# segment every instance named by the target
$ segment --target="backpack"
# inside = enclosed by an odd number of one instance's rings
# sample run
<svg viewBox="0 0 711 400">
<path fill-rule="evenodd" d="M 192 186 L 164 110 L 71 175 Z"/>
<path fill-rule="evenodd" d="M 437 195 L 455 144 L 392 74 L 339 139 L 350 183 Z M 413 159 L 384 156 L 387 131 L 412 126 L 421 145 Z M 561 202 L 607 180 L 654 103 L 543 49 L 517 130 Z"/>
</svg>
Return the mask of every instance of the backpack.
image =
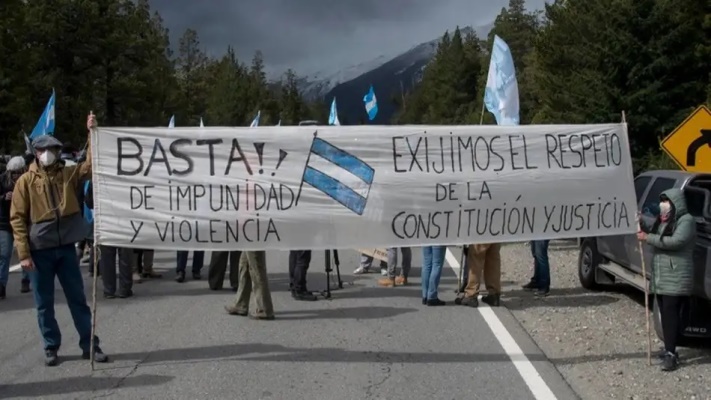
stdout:
<svg viewBox="0 0 711 400">
<path fill-rule="evenodd" d="M 94 223 L 93 222 L 93 210 L 87 204 L 86 199 L 83 203 L 84 217 L 86 221 L 90 224 Z M 84 185 L 84 198 L 87 199 L 88 197 L 89 191 L 91 187 L 91 181 L 87 180 Z"/>
</svg>

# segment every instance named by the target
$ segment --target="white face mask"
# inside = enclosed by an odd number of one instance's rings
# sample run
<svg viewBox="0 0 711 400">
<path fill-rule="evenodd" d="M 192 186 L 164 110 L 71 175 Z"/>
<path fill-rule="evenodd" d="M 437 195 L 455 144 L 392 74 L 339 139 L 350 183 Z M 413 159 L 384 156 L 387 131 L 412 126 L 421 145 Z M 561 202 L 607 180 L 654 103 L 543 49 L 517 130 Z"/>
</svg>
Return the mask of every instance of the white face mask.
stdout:
<svg viewBox="0 0 711 400">
<path fill-rule="evenodd" d="M 55 154 L 51 151 L 48 150 L 46 151 L 40 155 L 39 160 L 42 165 L 46 167 L 51 165 L 55 163 L 57 158 Z"/>
<path fill-rule="evenodd" d="M 669 215 L 670 212 L 672 207 L 671 208 L 671 203 L 667 202 L 660 202 L 659 206 L 660 208 L 660 212 L 662 216 L 666 216 Z"/>
</svg>

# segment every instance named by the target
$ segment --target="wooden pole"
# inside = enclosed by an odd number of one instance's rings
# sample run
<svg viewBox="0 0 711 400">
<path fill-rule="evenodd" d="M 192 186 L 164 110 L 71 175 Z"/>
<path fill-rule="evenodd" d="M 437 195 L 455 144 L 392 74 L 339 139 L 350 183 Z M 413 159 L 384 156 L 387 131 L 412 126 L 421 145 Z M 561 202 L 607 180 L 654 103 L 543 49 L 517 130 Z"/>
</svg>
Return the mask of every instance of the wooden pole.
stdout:
<svg viewBox="0 0 711 400">
<path fill-rule="evenodd" d="M 638 241 L 638 251 L 640 256 L 644 286 L 645 314 L 646 325 L 647 341 L 647 357 L 648 365 L 652 366 L 652 359 L 651 352 L 652 346 L 650 321 L 649 300 L 649 292 L 646 268 L 646 263 L 644 253 L 644 246 L 642 241 Z M 622 123 L 626 125 L 626 118 L 625 111 L 622 111 Z M 642 230 L 641 229 L 639 221 L 638 222 L 638 231 Z"/>
<path fill-rule="evenodd" d="M 90 345 L 90 358 L 91 372 L 95 371 L 95 353 L 94 351 L 95 345 L 96 325 L 97 315 L 96 311 L 97 307 L 97 285 L 98 275 L 99 253 L 99 249 L 94 239 L 93 248 L 93 277 L 92 300 L 92 321 Z"/>
</svg>

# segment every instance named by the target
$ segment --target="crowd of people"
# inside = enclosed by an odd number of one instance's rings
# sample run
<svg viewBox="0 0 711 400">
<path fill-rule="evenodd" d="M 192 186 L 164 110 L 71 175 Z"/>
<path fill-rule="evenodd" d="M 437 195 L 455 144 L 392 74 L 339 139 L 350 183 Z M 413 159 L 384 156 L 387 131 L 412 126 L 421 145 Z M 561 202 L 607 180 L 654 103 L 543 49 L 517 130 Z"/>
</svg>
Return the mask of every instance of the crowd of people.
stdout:
<svg viewBox="0 0 711 400">
<path fill-rule="evenodd" d="M 98 266 L 94 264 L 92 171 L 90 137 L 86 149 L 81 151 L 65 146 L 54 136 L 44 135 L 34 139 L 27 154 L 10 158 L 0 176 L 0 299 L 5 299 L 9 269 L 14 247 L 22 268 L 21 293 L 33 292 L 39 328 L 44 342 L 46 366 L 57 365 L 62 336 L 54 312 L 55 277 L 63 288 L 74 324 L 79 334 L 83 358 L 103 362 L 108 361 L 91 329 L 92 316 L 86 300 L 80 259 L 88 264 L 89 274 L 100 273 L 105 299 L 126 298 L 133 296 L 133 285 L 147 279 L 159 279 L 163 276 L 154 269 L 154 251 L 98 246 Z M 665 345 L 659 355 L 664 370 L 675 370 L 678 365 L 677 346 L 683 324 L 682 310 L 691 292 L 693 283 L 692 256 L 695 238 L 694 220 L 687 212 L 683 193 L 671 189 L 660 197 L 660 215 L 653 226 L 640 226 L 638 238 L 654 247 L 652 290 L 660 299 Z M 268 281 L 265 251 L 226 251 L 212 253 L 207 284 L 212 291 L 222 289 L 229 261 L 229 284 L 236 294 L 233 302 L 225 307 L 228 314 L 273 321 L 275 314 Z M 466 269 L 454 305 L 478 307 L 482 280 L 487 290 L 480 300 L 492 307 L 499 307 L 501 299 L 501 244 L 472 244 L 465 247 Z M 421 286 L 423 306 L 442 306 L 448 304 L 440 298 L 438 290 L 446 254 L 446 246 L 424 246 L 422 250 Z M 391 288 L 409 285 L 412 257 L 411 248 L 387 248 L 387 259 L 380 262 L 382 278 L 377 282 L 381 286 Z M 547 239 L 530 242 L 534 268 L 532 279 L 522 287 L 543 298 L 549 294 L 551 281 Z M 314 302 L 318 297 L 307 288 L 307 273 L 311 260 L 311 250 L 293 250 L 289 256 L 290 289 L 293 299 Z M 185 283 L 189 251 L 178 251 L 176 255 L 175 281 Z M 194 280 L 200 280 L 205 256 L 204 251 L 194 251 L 190 273 Z M 363 254 L 360 265 L 353 273 L 362 274 L 371 271 L 374 258 Z M 96 117 L 91 113 L 87 119 L 87 130 L 96 128 Z M 252 299 L 257 308 L 249 310 Z"/>
</svg>

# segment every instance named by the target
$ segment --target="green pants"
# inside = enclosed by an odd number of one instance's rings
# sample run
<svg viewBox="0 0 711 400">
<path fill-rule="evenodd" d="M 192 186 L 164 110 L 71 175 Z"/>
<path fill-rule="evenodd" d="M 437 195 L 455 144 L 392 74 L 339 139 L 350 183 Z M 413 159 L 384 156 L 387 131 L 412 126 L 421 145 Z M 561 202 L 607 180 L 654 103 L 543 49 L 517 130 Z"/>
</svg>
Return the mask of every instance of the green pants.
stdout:
<svg viewBox="0 0 711 400">
<path fill-rule="evenodd" d="M 253 314 L 256 316 L 265 316 L 269 317 L 274 315 L 273 305 L 268 284 L 268 279 L 266 269 L 266 253 L 263 251 L 243 251 L 240 258 L 239 265 L 239 285 L 235 300 L 235 307 L 241 310 L 249 311 L 250 300 L 253 294 L 256 305 L 256 309 Z"/>
</svg>

